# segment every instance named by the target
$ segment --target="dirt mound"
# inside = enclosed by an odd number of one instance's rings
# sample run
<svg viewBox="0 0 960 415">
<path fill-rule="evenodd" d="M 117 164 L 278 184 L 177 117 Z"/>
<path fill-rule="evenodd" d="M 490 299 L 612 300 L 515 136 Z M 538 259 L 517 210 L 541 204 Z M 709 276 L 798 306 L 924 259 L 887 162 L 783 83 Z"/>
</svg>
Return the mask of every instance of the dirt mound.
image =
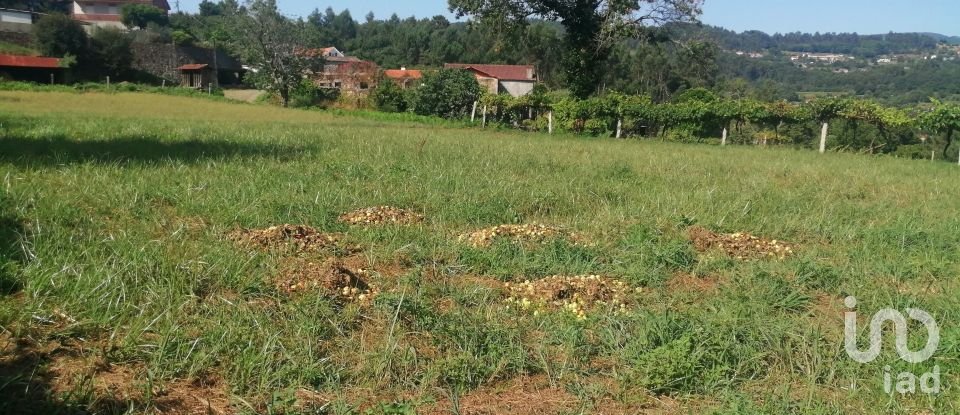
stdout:
<svg viewBox="0 0 960 415">
<path fill-rule="evenodd" d="M 228 237 L 235 242 L 242 245 L 268 250 L 273 249 L 290 249 L 297 253 L 314 252 L 333 249 L 338 249 L 346 251 L 355 251 L 356 247 L 347 246 L 342 241 L 342 236 L 338 234 L 322 233 L 309 226 L 284 224 L 263 229 L 241 229 L 230 233 Z"/>
<path fill-rule="evenodd" d="M 329 259 L 321 263 L 306 261 L 294 261 L 285 267 L 284 271 L 276 282 L 277 289 L 288 294 L 296 294 L 319 289 L 328 295 L 345 302 L 354 302 L 367 303 L 371 302 L 378 292 L 369 282 L 369 272 L 361 268 L 352 268 L 345 266 L 341 259 Z"/>
<path fill-rule="evenodd" d="M 774 258 L 783 259 L 793 254 L 793 245 L 782 241 L 765 239 L 746 233 L 741 232 L 729 234 L 718 234 L 698 226 L 688 229 L 689 236 L 697 251 L 704 252 L 714 249 L 720 250 L 729 256 L 742 260 L 747 260 L 765 258 Z"/>
<path fill-rule="evenodd" d="M 374 207 L 368 207 L 345 213 L 339 217 L 339 221 L 355 225 L 370 225 L 390 223 L 393 224 L 409 224 L 421 222 L 424 218 L 422 215 L 407 209 L 403 209 L 390 206 L 378 206 Z"/>
<path fill-rule="evenodd" d="M 585 314 L 587 310 L 603 306 L 614 307 L 617 311 L 626 312 L 626 298 L 630 291 L 626 283 L 618 280 L 597 275 L 564 276 L 556 275 L 533 281 L 525 281 L 521 283 L 504 283 L 510 295 L 507 299 L 508 305 L 514 305 L 522 310 L 531 310 L 536 314 L 542 311 L 553 310 L 566 311 L 572 313 L 581 319 L 585 319 Z"/>
<path fill-rule="evenodd" d="M 502 238 L 507 238 L 520 243 L 542 243 L 554 239 L 564 239 L 576 243 L 582 243 L 583 239 L 578 235 L 567 231 L 561 228 L 535 223 L 531 224 L 519 225 L 510 224 L 500 225 L 489 228 L 482 229 L 459 236 L 461 241 L 466 242 L 475 247 L 485 247 L 489 246 L 496 240 Z"/>
</svg>

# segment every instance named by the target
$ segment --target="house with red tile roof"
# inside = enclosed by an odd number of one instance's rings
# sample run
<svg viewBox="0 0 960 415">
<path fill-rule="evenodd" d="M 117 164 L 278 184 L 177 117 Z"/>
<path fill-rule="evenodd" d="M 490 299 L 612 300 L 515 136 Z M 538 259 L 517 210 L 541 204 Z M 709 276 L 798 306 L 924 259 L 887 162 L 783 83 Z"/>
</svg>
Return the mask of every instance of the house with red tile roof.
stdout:
<svg viewBox="0 0 960 415">
<path fill-rule="evenodd" d="M 403 67 L 399 70 L 393 69 L 384 71 L 384 77 L 392 81 L 402 88 L 406 89 L 411 87 L 418 86 L 423 76 L 422 70 L 409 70 Z"/>
<path fill-rule="evenodd" d="M 453 63 L 443 66 L 448 69 L 462 69 L 470 71 L 474 74 L 478 82 L 489 92 L 493 94 L 507 93 L 515 97 L 523 96 L 529 94 L 538 80 L 536 74 L 534 66 L 530 65 L 502 65 L 480 64 L 465 64 Z"/>
</svg>

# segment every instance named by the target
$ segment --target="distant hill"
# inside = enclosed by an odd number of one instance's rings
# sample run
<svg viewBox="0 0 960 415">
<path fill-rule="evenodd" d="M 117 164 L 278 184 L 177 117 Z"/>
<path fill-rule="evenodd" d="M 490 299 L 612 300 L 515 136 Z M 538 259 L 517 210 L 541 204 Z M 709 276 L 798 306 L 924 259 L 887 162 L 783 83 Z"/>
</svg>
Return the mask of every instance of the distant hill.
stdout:
<svg viewBox="0 0 960 415">
<path fill-rule="evenodd" d="M 960 41 L 960 39 L 929 33 L 898 33 L 863 35 L 855 33 L 802 33 L 798 32 L 769 34 L 759 31 L 738 32 L 708 25 L 678 24 L 670 26 L 670 30 L 681 33 L 681 37 L 715 40 L 723 49 L 761 52 L 792 51 L 818 53 L 837 53 L 869 58 L 873 58 L 883 55 L 913 53 L 935 50 L 939 41 Z"/>
<path fill-rule="evenodd" d="M 960 36 L 952 36 L 944 35 L 936 33 L 922 33 L 939 41 L 944 42 L 955 45 L 960 45 Z"/>
</svg>

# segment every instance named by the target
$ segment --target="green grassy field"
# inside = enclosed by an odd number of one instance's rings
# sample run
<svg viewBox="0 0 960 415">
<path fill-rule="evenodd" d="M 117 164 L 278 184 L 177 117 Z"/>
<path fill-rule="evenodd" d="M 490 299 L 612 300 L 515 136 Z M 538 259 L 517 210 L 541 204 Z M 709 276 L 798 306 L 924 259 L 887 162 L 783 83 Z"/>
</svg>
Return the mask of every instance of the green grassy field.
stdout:
<svg viewBox="0 0 960 415">
<path fill-rule="evenodd" d="M 960 269 L 960 168 L 946 164 L 776 148 L 728 147 L 525 134 L 409 122 L 158 95 L 0 92 L 0 412 L 187 413 L 705 413 L 738 414 L 954 413 L 960 410 L 960 337 L 957 276 Z M 843 298 L 852 295 L 859 299 L 860 348 L 866 348 L 866 324 L 877 309 L 918 307 L 931 313 L 940 325 L 941 342 L 932 360 L 916 365 L 899 360 L 889 329 L 879 359 L 863 365 L 844 352 Z M 502 285 L 558 275 L 598 274 L 627 284 L 625 308 L 600 304 L 584 313 L 517 307 Z M 380 293 L 369 302 L 350 302 L 317 288 L 292 294 L 276 283 L 310 263 L 338 256 L 365 274 Z M 230 240 L 231 231 L 299 223 L 339 234 L 358 250 L 331 249 L 297 255 L 285 250 L 261 251 Z M 687 230 L 696 225 L 718 232 L 744 232 L 791 243 L 794 256 L 740 261 L 717 250 L 697 252 Z M 557 226 L 578 233 L 581 243 L 560 239 L 518 244 L 505 239 L 481 248 L 459 241 L 460 234 L 496 225 L 534 223 Z M 939 394 L 887 395 L 883 389 L 884 367 L 920 374 L 939 366 L 943 385 Z M 379 204 L 406 208 L 425 215 L 420 224 L 363 226 L 338 221 L 342 213 Z M 927 339 L 920 324 L 911 324 L 910 347 L 919 350 Z"/>
</svg>

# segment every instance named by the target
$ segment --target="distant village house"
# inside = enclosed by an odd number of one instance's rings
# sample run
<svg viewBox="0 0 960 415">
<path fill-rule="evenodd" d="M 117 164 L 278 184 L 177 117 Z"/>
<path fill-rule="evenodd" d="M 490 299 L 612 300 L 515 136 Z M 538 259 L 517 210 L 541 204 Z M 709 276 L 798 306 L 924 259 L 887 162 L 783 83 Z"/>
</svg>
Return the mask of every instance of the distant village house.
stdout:
<svg viewBox="0 0 960 415">
<path fill-rule="evenodd" d="M 452 69 L 463 69 L 472 72 L 482 87 L 492 94 L 507 93 L 514 97 L 524 96 L 531 93 L 537 81 L 534 65 L 499 65 L 477 64 L 458 64 L 445 64 L 445 68 Z"/>
<path fill-rule="evenodd" d="M 327 48 L 311 50 L 307 52 L 324 58 L 324 65 L 321 72 L 312 74 L 315 83 L 318 87 L 336 89 L 342 92 L 355 93 L 365 93 L 376 84 L 379 68 L 374 62 L 362 60 L 358 58 L 346 55 L 335 47 L 327 47 Z"/>
<path fill-rule="evenodd" d="M 93 27 L 112 27 L 122 29 L 126 29 L 122 23 L 120 10 L 123 5 L 128 4 L 143 4 L 155 6 L 165 12 L 169 12 L 171 8 L 167 0 L 74 0 L 71 7 L 71 14 L 75 20 L 88 23 Z"/>
</svg>

